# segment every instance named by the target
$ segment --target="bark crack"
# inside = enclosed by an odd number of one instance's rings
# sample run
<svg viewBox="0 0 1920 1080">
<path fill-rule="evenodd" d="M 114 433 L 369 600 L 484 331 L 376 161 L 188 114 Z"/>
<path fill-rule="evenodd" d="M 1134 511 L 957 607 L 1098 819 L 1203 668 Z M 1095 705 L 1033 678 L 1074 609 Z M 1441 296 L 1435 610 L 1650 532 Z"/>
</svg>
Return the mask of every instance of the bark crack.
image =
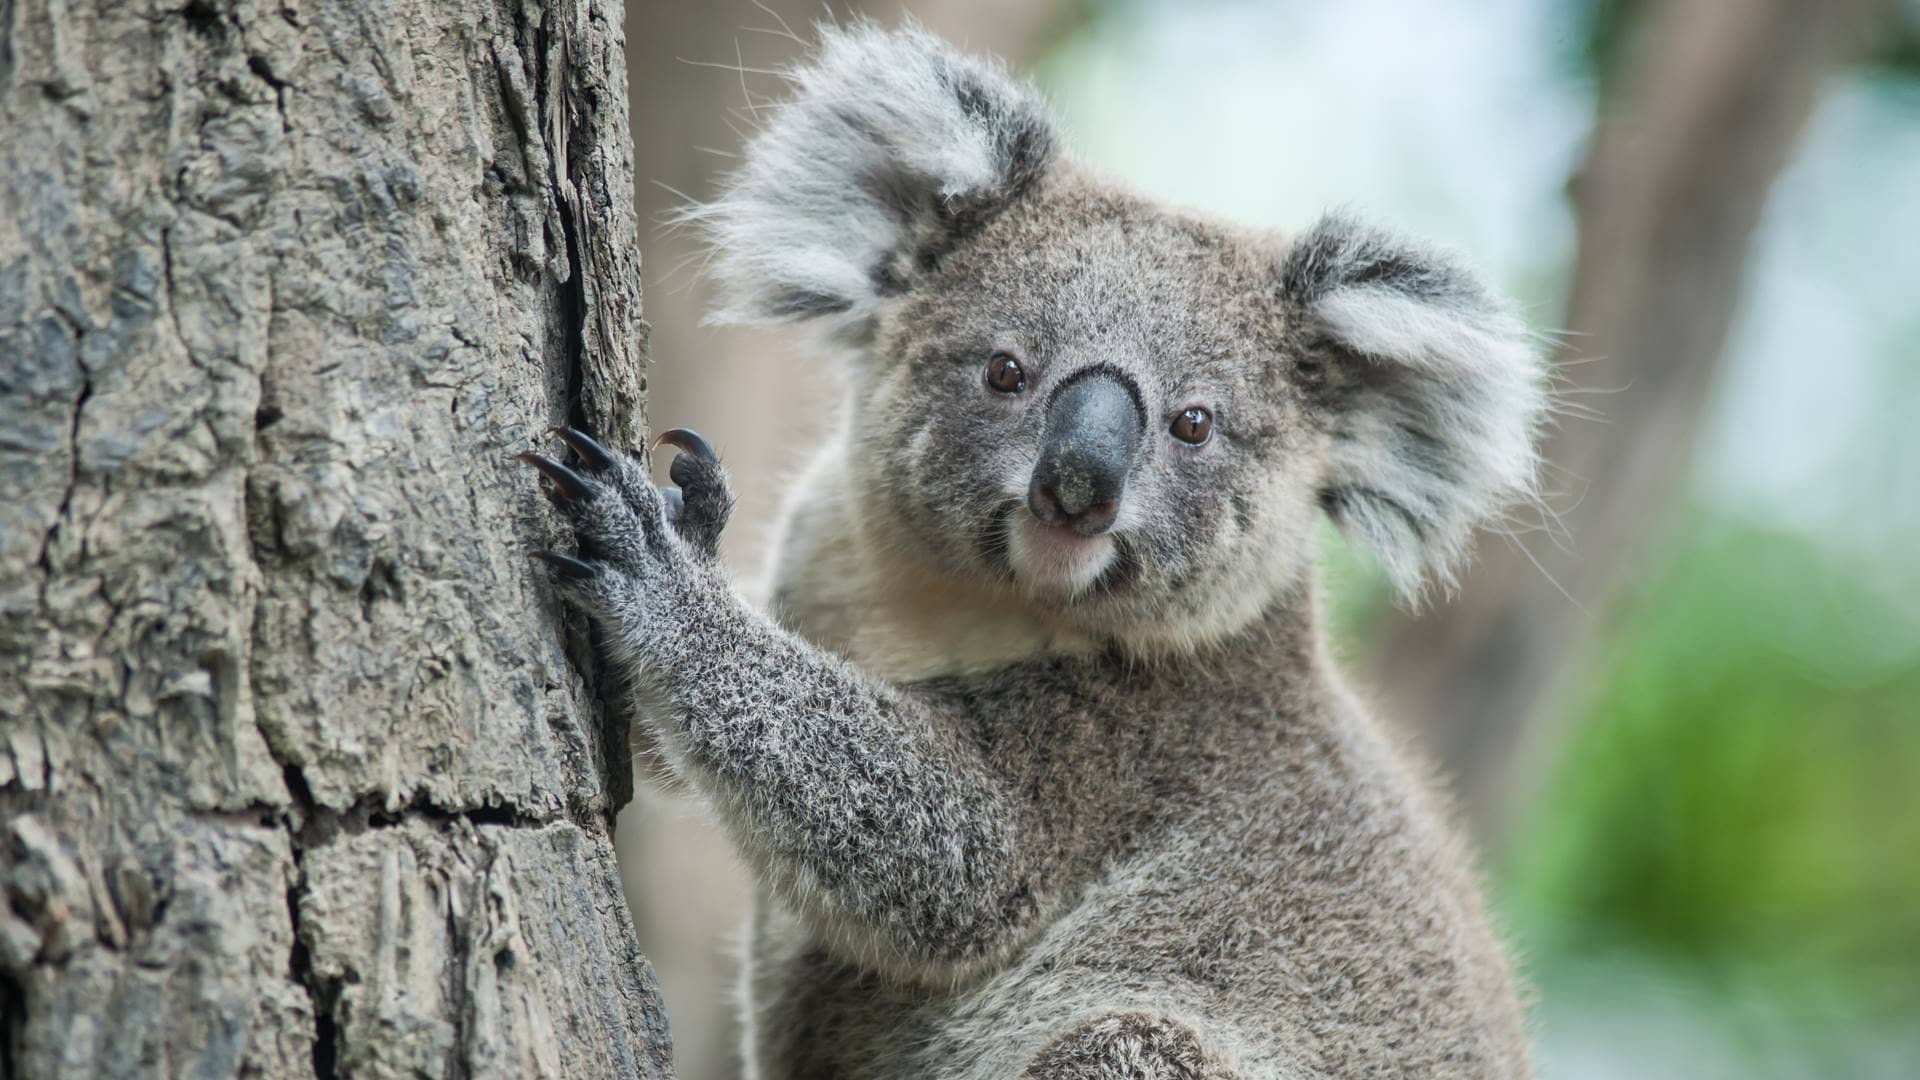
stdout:
<svg viewBox="0 0 1920 1080">
<path fill-rule="evenodd" d="M 54 541 L 71 516 L 73 499 L 78 486 L 79 474 L 79 437 L 83 411 L 94 391 L 92 372 L 82 357 L 86 328 L 74 322 L 56 306 L 54 310 L 74 331 L 74 362 L 81 375 L 81 388 L 74 401 L 68 432 L 68 474 L 61 501 L 54 516 L 53 524 L 43 539 L 37 563 L 45 573 L 43 584 L 52 578 L 51 549 Z M 44 591 L 40 599 L 45 605 Z"/>
<path fill-rule="evenodd" d="M 552 205 L 549 220 L 557 219 L 562 233 L 565 272 L 554 275 L 558 301 L 563 402 L 567 423 L 589 431 L 598 426 L 587 411 L 586 382 L 589 267 L 584 249 L 586 227 L 579 190 L 574 186 L 571 156 L 576 119 L 569 96 L 570 63 L 565 36 L 553 33 L 554 10 L 546 9 L 532 30 L 534 111 L 535 145 L 543 140 L 548 157 L 547 182 Z M 582 676 L 589 690 L 586 702 L 592 711 L 599 752 L 606 824 L 609 828 L 630 792 L 629 733 L 617 710 L 607 708 L 598 692 L 601 676 L 590 628 L 588 635 L 570 635 L 566 651 L 568 661 Z M 523 7 L 518 14 L 522 41 L 527 33 Z M 568 807 L 577 816 L 585 809 Z"/>
<path fill-rule="evenodd" d="M 180 344 L 190 363 L 200 366 L 188 342 L 179 316 L 173 252 L 171 240 L 172 227 L 168 226 L 160 231 L 163 273 L 166 286 L 168 316 L 176 339 Z"/>
<path fill-rule="evenodd" d="M 292 940 L 289 958 L 289 978 L 307 993 L 314 1020 L 311 1047 L 312 1066 L 316 1080 L 335 1080 L 338 1075 L 338 1024 L 333 1014 L 340 988 L 315 973 L 302 917 L 302 906 L 309 888 L 305 855 L 317 829 L 322 827 L 320 809 L 299 765 L 281 760 L 269 739 L 269 753 L 279 763 L 291 805 L 279 824 L 287 833 L 294 872 L 285 892 Z"/>
<path fill-rule="evenodd" d="M 300 843 L 296 832 L 293 846 L 294 876 L 287 889 L 287 902 L 293 940 L 289 961 L 290 979 L 306 991 L 314 1017 L 311 1048 L 311 1060 L 316 1080 L 334 1080 L 338 1077 L 339 1029 L 334 1013 L 340 989 L 332 980 L 322 980 L 314 970 L 302 920 L 302 905 L 308 889 L 304 844 Z"/>
<path fill-rule="evenodd" d="M 27 1014 L 25 990 L 22 980 L 12 971 L 0 967 L 0 1080 L 13 1080 L 20 1076 L 17 1054 L 17 1044 L 22 1032 Z"/>
<path fill-rule="evenodd" d="M 250 71 L 268 85 L 269 89 L 273 92 L 276 108 L 279 115 L 283 134 L 291 133 L 292 129 L 287 110 L 286 93 L 291 83 L 276 76 L 269 61 L 262 55 L 255 53 L 249 55 L 247 65 Z"/>
<path fill-rule="evenodd" d="M 536 112 L 541 128 L 547 133 L 546 148 L 549 155 L 549 190 L 563 235 L 566 275 L 556 277 L 561 323 L 565 403 L 568 423 L 584 428 L 589 426 L 583 400 L 586 312 L 587 304 L 584 261 L 581 248 L 578 196 L 572 185 L 568 146 L 573 121 L 566 101 L 567 57 L 563 42 L 556 43 L 552 30 L 553 11 L 544 11 L 534 35 L 536 74 L 534 85 Z"/>
<path fill-rule="evenodd" d="M 288 762 L 281 765 L 290 800 L 279 825 L 288 833 L 294 872 L 285 894 L 293 940 L 288 961 L 289 979 L 307 993 L 314 1018 L 311 1036 L 313 1073 L 320 1080 L 333 1080 L 342 1074 L 340 1002 L 344 988 L 340 980 L 326 978 L 314 969 L 308 931 L 303 923 L 303 905 L 309 893 L 307 855 L 314 849 L 369 830 L 401 828 L 410 820 L 423 820 L 447 830 L 457 824 L 473 829 L 486 825 L 516 828 L 542 828 L 556 823 L 502 805 L 457 811 L 439 807 L 422 797 L 399 809 L 378 809 L 378 796 L 369 796 L 338 812 L 317 803 L 299 765 Z M 455 982 L 450 987 L 453 998 L 464 997 L 464 972 L 471 944 L 457 926 L 448 926 Z M 465 1047 L 464 1029 L 468 1010 L 464 1004 L 452 1011 L 462 1032 L 453 1045 Z M 4 1004 L 4 987 L 0 987 L 0 1004 Z"/>
</svg>

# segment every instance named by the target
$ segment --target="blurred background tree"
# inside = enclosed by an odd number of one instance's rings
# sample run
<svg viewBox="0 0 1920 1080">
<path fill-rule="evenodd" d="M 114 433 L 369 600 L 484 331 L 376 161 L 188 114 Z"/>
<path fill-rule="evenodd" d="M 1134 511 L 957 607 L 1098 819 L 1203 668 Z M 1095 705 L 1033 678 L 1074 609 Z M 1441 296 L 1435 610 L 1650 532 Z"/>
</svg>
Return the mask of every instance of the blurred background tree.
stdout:
<svg viewBox="0 0 1920 1080">
<path fill-rule="evenodd" d="M 1920 5 L 1910 0 L 1377 0 L 1373 3 L 909 0 L 903 7 L 948 38 L 1037 67 L 1080 155 L 1152 193 L 1249 222 L 1295 228 L 1341 203 L 1464 249 L 1522 301 L 1555 356 L 1566 408 L 1548 436 L 1550 516 L 1487 537 L 1461 590 L 1415 615 L 1390 609 L 1372 569 L 1329 534 L 1330 589 L 1358 677 L 1443 766 L 1482 841 L 1513 936 L 1540 991 L 1541 1062 L 1547 1076 L 1909 1076 L 1920 1049 L 1920 735 L 1920 437 L 1908 417 L 1920 396 L 1913 283 L 1920 269 Z M 700 329 L 704 295 L 682 239 L 664 233 L 648 247 L 655 421 L 700 427 L 728 454 L 743 497 L 726 554 L 743 577 L 755 575 L 780 487 L 817 439 L 836 387 L 779 335 Z M 635 0 L 628 15 L 633 117 L 643 219 L 706 194 L 779 84 L 765 74 L 796 56 L 819 4 Z M 623 821 L 623 863 L 645 946 L 662 971 L 685 1078 L 726 1075 L 730 961 L 719 943 L 741 917 L 741 878 L 716 832 L 692 814 L 652 797 Z M 892 22 L 904 5 L 882 1 L 861 10 Z"/>
<path fill-rule="evenodd" d="M 1450 602 L 1380 627 L 1375 679 L 1392 714 L 1417 721 L 1430 749 L 1448 771 L 1471 826 L 1490 839 L 1501 828 L 1526 751 L 1556 744 L 1564 729 L 1542 709 L 1620 578 L 1638 566 L 1645 549 L 1662 531 L 1701 425 L 1739 297 L 1750 240 L 1771 189 L 1836 68 L 1864 54 L 1869 27 L 1886 14 L 1884 0 L 1599 0 L 1580 14 L 1586 76 L 1596 89 L 1597 119 L 1583 162 L 1568 183 L 1576 220 L 1575 257 L 1557 361 L 1564 412 L 1545 440 L 1550 511 L 1540 525 L 1550 543 L 1488 544 Z"/>
</svg>

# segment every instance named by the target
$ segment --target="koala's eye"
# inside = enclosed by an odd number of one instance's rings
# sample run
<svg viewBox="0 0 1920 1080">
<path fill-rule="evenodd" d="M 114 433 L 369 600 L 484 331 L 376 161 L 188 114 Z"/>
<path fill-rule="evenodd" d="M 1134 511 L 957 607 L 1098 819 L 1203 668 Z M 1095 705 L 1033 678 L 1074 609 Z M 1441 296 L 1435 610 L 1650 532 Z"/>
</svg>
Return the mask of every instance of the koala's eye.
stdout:
<svg viewBox="0 0 1920 1080">
<path fill-rule="evenodd" d="M 1183 442 L 1193 445 L 1200 445 L 1210 437 L 1213 421 L 1212 414 L 1204 408 L 1193 407 L 1185 410 L 1174 421 L 1170 430 L 1175 437 Z"/>
<path fill-rule="evenodd" d="M 991 388 L 1004 394 L 1015 394 L 1023 390 L 1026 385 L 1025 373 L 1019 362 L 1012 356 L 1004 352 L 993 353 L 987 365 L 985 373 L 985 382 Z"/>
</svg>

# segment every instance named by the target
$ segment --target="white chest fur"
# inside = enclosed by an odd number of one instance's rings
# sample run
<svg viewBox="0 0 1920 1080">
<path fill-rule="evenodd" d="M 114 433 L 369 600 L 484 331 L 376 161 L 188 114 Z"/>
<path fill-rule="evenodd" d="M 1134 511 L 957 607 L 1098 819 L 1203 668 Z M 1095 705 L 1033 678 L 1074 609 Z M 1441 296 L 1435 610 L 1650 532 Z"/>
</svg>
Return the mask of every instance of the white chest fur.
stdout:
<svg viewBox="0 0 1920 1080">
<path fill-rule="evenodd" d="M 953 579 L 913 553 L 910 545 L 861 513 L 844 470 L 844 454 L 832 444 L 819 455 L 792 490 L 773 549 L 770 592 L 782 623 L 816 644 L 840 654 L 871 674 L 896 681 L 986 671 L 1038 655 L 1088 652 L 1096 646 L 1092 638 L 1028 604 L 1015 592 Z"/>
</svg>

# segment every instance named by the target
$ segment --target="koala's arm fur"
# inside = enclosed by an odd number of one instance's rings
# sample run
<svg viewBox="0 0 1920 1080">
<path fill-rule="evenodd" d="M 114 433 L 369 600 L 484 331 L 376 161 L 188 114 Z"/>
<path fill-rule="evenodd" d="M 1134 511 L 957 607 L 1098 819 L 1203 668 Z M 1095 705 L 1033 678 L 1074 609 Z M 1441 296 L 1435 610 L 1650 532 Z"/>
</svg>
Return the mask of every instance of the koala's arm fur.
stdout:
<svg viewBox="0 0 1920 1080">
<path fill-rule="evenodd" d="M 635 691 L 630 704 L 660 731 L 668 759 L 719 808 L 734 839 L 770 885 L 852 959 L 917 980 L 952 978 L 1018 942 L 1058 887 L 1045 876 L 1069 855 L 1039 816 L 1030 793 L 1017 793 L 967 733 L 986 729 L 967 701 L 992 702 L 992 693 L 963 696 L 906 690 L 879 681 L 775 625 L 736 595 L 714 562 L 713 547 L 730 502 L 722 469 L 696 437 L 672 471 L 682 490 L 663 497 L 638 464 L 568 430 L 562 435 L 580 454 L 571 467 L 528 454 L 556 482 L 550 493 L 573 520 L 577 539 L 594 564 L 550 554 L 559 586 L 599 621 L 610 655 L 625 668 Z"/>
<path fill-rule="evenodd" d="M 1029 808 L 959 735 L 969 725 L 956 704 L 882 684 L 779 628 L 716 587 L 694 596 L 674 637 L 651 655 L 669 703 L 660 719 L 679 766 L 720 807 L 734 837 L 780 892 L 834 941 L 864 961 L 913 972 L 950 971 L 998 951 L 1031 915 L 1034 890 Z"/>
</svg>

